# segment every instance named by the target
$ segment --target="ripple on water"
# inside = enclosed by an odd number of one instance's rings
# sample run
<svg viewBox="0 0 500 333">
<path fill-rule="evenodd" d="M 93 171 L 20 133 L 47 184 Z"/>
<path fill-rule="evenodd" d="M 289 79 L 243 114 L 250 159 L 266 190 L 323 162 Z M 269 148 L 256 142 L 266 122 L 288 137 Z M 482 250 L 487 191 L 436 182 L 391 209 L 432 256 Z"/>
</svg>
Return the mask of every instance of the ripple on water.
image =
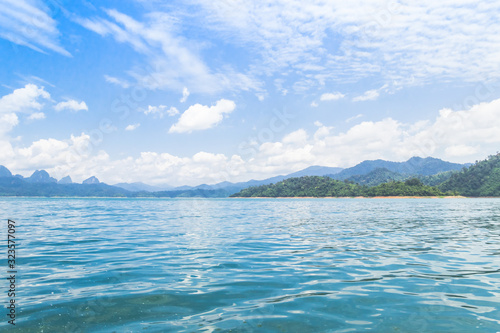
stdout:
<svg viewBox="0 0 500 333">
<path fill-rule="evenodd" d="M 157 332 L 229 331 L 242 332 L 357 332 L 366 330 L 376 332 L 500 332 L 500 199 L 430 200 L 334 200 L 230 200 L 86 199 L 0 198 L 0 213 L 19 220 L 19 301 L 18 324 L 12 332 L 134 332 L 138 331 Z M 8 329 L 3 321 L 0 331 Z"/>
</svg>

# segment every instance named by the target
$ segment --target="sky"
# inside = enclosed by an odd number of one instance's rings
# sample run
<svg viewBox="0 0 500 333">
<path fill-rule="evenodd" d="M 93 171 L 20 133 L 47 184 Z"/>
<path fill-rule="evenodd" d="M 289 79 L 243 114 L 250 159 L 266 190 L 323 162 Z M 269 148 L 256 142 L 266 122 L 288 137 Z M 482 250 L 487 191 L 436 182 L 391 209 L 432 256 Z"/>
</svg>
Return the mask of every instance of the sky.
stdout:
<svg viewBox="0 0 500 333">
<path fill-rule="evenodd" d="M 312 166 L 350 167 L 364 160 L 381 159 L 403 162 L 413 156 L 432 157 L 462 163 L 484 159 L 500 149 L 500 1 L 445 0 L 399 1 L 367 0 L 340 1 L 256 0 L 116 1 L 0 0 L 0 163 L 15 173 L 27 176 L 42 168 L 58 179 L 70 175 L 76 183 L 94 175 L 108 184 L 138 181 L 154 185 L 192 185 L 244 181 L 291 173 Z"/>
</svg>

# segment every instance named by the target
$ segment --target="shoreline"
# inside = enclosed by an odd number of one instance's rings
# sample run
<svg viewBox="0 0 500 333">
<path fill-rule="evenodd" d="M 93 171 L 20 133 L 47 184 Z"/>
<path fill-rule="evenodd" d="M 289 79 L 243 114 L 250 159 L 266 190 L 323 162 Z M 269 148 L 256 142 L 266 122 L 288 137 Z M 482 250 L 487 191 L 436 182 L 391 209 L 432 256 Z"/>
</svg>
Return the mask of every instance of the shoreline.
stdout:
<svg viewBox="0 0 500 333">
<path fill-rule="evenodd" d="M 0 196 L 0 199 L 5 198 L 17 199 L 27 198 L 36 199 L 34 198 L 53 199 L 130 199 L 134 200 L 149 199 L 181 199 L 179 200 L 188 199 L 186 200 L 193 199 L 499 199 L 500 197 L 491 196 L 479 197 L 453 196 L 385 196 L 365 197 L 361 196 L 353 197 L 314 197 L 310 196 L 298 197 L 153 197 L 155 196 L 147 197 L 125 197 L 87 196 L 83 197 L 63 196 L 49 196 L 51 197 L 43 196 Z"/>
<path fill-rule="evenodd" d="M 365 197 L 361 196 L 353 197 L 315 197 L 308 196 L 304 197 L 231 197 L 231 199 L 455 199 L 478 198 L 488 198 L 486 197 L 476 197 L 454 196 L 383 196 Z M 498 198 L 496 197 L 488 197 L 491 198 Z"/>
</svg>

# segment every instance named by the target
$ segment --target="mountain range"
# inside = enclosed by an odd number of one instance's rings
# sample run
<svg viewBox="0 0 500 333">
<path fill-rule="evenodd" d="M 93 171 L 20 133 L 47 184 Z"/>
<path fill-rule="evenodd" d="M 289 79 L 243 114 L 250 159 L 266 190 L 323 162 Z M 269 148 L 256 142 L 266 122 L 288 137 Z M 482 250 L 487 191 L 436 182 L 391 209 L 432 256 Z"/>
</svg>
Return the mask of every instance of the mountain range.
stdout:
<svg viewBox="0 0 500 333">
<path fill-rule="evenodd" d="M 492 197 L 500 197 L 500 152 L 468 167 L 463 167 L 460 171 L 450 170 L 431 175 L 427 175 L 427 170 L 421 169 L 419 165 L 431 163 L 430 166 L 436 166 L 438 171 L 442 171 L 443 164 L 436 160 L 418 161 L 416 168 L 412 170 L 402 169 L 407 172 L 420 172 L 420 175 L 410 176 L 383 168 L 378 168 L 364 175 L 356 175 L 344 180 L 335 179 L 325 176 L 306 176 L 287 179 L 277 183 L 246 188 L 239 192 L 231 195 L 231 197 L 352 197 L 425 196 L 441 197 L 445 196 Z M 396 167 L 408 167 L 400 164 Z"/>
<path fill-rule="evenodd" d="M 425 158 L 417 157 L 413 157 L 404 162 L 394 162 L 382 160 L 368 160 L 360 163 L 353 167 L 345 169 L 338 173 L 327 175 L 334 179 L 343 180 L 353 176 L 367 174 L 379 168 L 383 168 L 395 173 L 406 175 L 418 175 L 425 176 L 434 175 L 439 173 L 453 170 L 458 171 L 471 165 L 470 163 L 466 164 L 461 164 L 448 162 L 435 158 L 429 157 Z"/>
<path fill-rule="evenodd" d="M 102 183 L 94 176 L 87 179 L 81 184 L 74 184 L 69 175 L 58 181 L 50 176 L 45 170 L 37 170 L 29 177 L 25 178 L 19 175 L 14 175 L 5 167 L 0 165 L 0 195 L 27 196 L 120 196 L 133 197 L 137 196 L 154 197 L 226 197 L 248 187 L 272 184 L 291 178 L 307 176 L 326 176 L 338 180 L 346 180 L 372 186 L 391 180 L 400 180 L 415 176 L 419 177 L 426 184 L 425 177 L 432 177 L 437 174 L 445 173 L 446 180 L 452 173 L 470 165 L 453 163 L 430 157 L 426 158 L 414 157 L 405 162 L 395 162 L 380 160 L 365 161 L 353 167 L 345 169 L 334 167 L 314 166 L 286 175 L 282 175 L 260 180 L 253 180 L 238 183 L 224 182 L 211 185 L 203 184 L 196 186 L 181 186 L 177 187 L 165 186 L 154 186 L 138 182 L 134 183 L 121 183 L 113 185 L 109 185 Z"/>
</svg>

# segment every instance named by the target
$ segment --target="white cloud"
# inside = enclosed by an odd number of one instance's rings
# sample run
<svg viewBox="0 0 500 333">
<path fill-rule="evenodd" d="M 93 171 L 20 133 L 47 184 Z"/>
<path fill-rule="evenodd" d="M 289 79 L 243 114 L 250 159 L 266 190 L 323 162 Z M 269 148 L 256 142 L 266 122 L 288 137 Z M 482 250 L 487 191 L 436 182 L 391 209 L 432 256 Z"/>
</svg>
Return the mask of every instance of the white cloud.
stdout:
<svg viewBox="0 0 500 333">
<path fill-rule="evenodd" d="M 311 102 L 310 106 L 313 107 L 318 107 L 319 106 L 317 102 L 313 101 L 314 102 Z"/>
<path fill-rule="evenodd" d="M 138 82 L 142 86 L 153 90 L 158 89 L 167 89 L 176 90 L 188 85 L 193 92 L 213 93 L 225 90 L 259 90 L 261 84 L 248 74 L 238 73 L 227 66 L 219 70 L 212 70 L 197 53 L 196 48 L 188 43 L 181 37 L 177 35 L 174 25 L 179 19 L 166 12 L 152 12 L 146 15 L 146 21 L 141 22 L 116 10 L 106 10 L 109 19 L 99 18 L 90 19 L 86 18 L 76 20 L 84 27 L 104 37 L 111 36 L 118 42 L 128 44 L 137 52 L 145 55 L 148 62 L 148 68 L 145 72 L 133 69 L 129 72 Z"/>
<path fill-rule="evenodd" d="M 190 93 L 187 87 L 184 87 L 183 90 L 182 94 L 183 94 L 182 98 L 180 100 L 181 104 L 182 103 L 186 102 L 188 97 L 189 97 Z"/>
<path fill-rule="evenodd" d="M 302 129 L 298 130 L 288 134 L 283 138 L 282 142 L 285 143 L 292 143 L 297 144 L 306 143 L 307 141 L 308 136 L 306 131 Z"/>
<path fill-rule="evenodd" d="M 342 99 L 345 95 L 339 92 L 335 92 L 333 93 L 325 93 L 321 95 L 320 100 L 323 101 L 330 101 Z"/>
<path fill-rule="evenodd" d="M 128 131 L 133 131 L 139 127 L 140 125 L 140 123 L 135 123 L 137 124 L 131 124 L 127 126 L 126 126 L 125 130 Z"/>
<path fill-rule="evenodd" d="M 7 133 L 11 131 L 14 127 L 18 125 L 19 121 L 18 116 L 14 113 L 0 113 L 0 139 Z"/>
<path fill-rule="evenodd" d="M 19 74 L 15 74 L 17 75 L 27 84 L 35 82 L 37 82 L 41 84 L 55 88 L 55 85 L 54 85 L 48 81 L 36 76 L 32 75 L 27 76 L 25 75 Z"/>
<path fill-rule="evenodd" d="M 344 122 L 348 123 L 352 121 L 360 118 L 363 117 L 363 114 L 358 114 L 355 116 L 351 117 L 345 120 L 347 121 Z"/>
<path fill-rule="evenodd" d="M 499 2 L 478 3 L 474 0 L 448 1 L 437 1 L 427 0 L 411 2 L 368 0 L 342 1 L 255 0 L 250 2 L 238 1 L 215 2 L 208 0 L 195 0 L 199 7 L 192 11 L 205 28 L 211 29 L 236 45 L 247 44 L 257 50 L 259 57 L 255 56 L 254 71 L 267 75 L 288 71 L 302 75 L 299 79 L 309 86 L 323 86 L 325 81 L 344 82 L 356 82 L 363 78 L 378 76 L 388 83 L 395 81 L 405 85 L 420 84 L 430 81 L 448 81 L 452 79 L 481 82 L 487 79 L 499 78 L 500 51 L 498 47 L 500 40 Z"/>
<path fill-rule="evenodd" d="M 88 107 L 84 101 L 79 102 L 75 100 L 66 100 L 68 101 L 58 103 L 54 107 L 56 111 L 69 110 L 75 112 L 82 111 L 80 110 L 88 111 Z"/>
<path fill-rule="evenodd" d="M 31 114 L 34 110 L 39 111 L 44 107 L 43 100 L 50 100 L 50 94 L 45 91 L 43 87 L 39 87 L 33 84 L 27 84 L 25 87 L 16 89 L 11 93 L 0 98 L 0 138 L 19 124 L 18 113 L 26 113 L 31 115 L 27 117 L 41 117 L 36 112 L 34 116 Z"/>
<path fill-rule="evenodd" d="M 167 110 L 167 114 L 170 116 L 174 116 L 180 113 L 177 108 L 173 107 L 172 107 Z"/>
<path fill-rule="evenodd" d="M 218 125 L 222 120 L 225 114 L 229 114 L 235 109 L 236 105 L 232 100 L 220 99 L 215 105 L 210 107 L 199 104 L 192 105 L 181 115 L 177 123 L 170 128 L 169 133 L 189 133 L 193 131 L 208 129 Z"/>
<path fill-rule="evenodd" d="M 376 100 L 378 98 L 380 94 L 378 90 L 369 90 L 364 93 L 364 94 L 353 98 L 353 102 L 366 101 L 372 100 Z"/>
<path fill-rule="evenodd" d="M 83 134 L 79 136 L 72 136 L 67 140 L 58 140 L 51 138 L 38 140 L 34 142 L 29 146 L 25 148 L 14 148 L 15 154 L 15 158 L 13 158 L 7 163 L 8 167 L 19 172 L 24 172 L 28 174 L 37 169 L 49 169 L 53 172 L 57 170 L 63 170 L 62 173 L 71 171 L 77 173 L 77 169 L 85 169 L 84 165 L 92 160 L 92 144 L 90 136 Z"/>
<path fill-rule="evenodd" d="M 44 113 L 42 112 L 35 112 L 37 113 L 33 113 L 27 118 L 30 120 L 38 120 L 45 119 L 46 117 Z"/>
<path fill-rule="evenodd" d="M 461 145 L 454 145 L 446 148 L 445 151 L 446 156 L 451 157 L 463 157 L 470 156 L 476 154 L 479 150 L 479 146 L 474 146 L 474 147 L 463 144 L 459 144 Z"/>
<path fill-rule="evenodd" d="M 414 156 L 432 156 L 456 162 L 473 162 L 496 152 L 500 143 L 500 99 L 485 103 L 478 104 L 467 110 L 453 111 L 449 109 L 440 110 L 433 121 L 406 123 L 390 118 L 373 121 L 364 121 L 343 131 L 337 131 L 332 127 L 317 122 L 315 132 L 309 133 L 303 128 L 284 134 L 281 140 L 256 144 L 254 153 L 243 150 L 232 156 L 204 151 L 188 156 L 175 156 L 165 152 L 144 152 L 135 157 L 130 156 L 120 159 L 113 159 L 104 151 L 99 151 L 89 135 L 83 133 L 66 140 L 46 139 L 38 140 L 26 147 L 19 147 L 17 142 L 0 139 L 0 156 L 11 171 L 27 175 L 38 169 L 45 169 L 53 176 L 58 178 L 70 174 L 75 181 L 81 181 L 93 175 L 108 183 L 139 181 L 153 184 L 192 185 L 225 181 L 244 181 L 252 178 L 261 179 L 276 175 L 289 173 L 313 165 L 350 167 L 366 159 L 381 159 L 402 161 Z M 197 112 L 216 113 L 213 108 L 224 114 L 223 110 L 235 109 L 229 100 L 224 108 L 220 100 L 214 107 L 200 106 L 193 109 Z M 14 127 L 18 121 L 15 113 L 0 113 L 0 128 L 7 123 Z"/>
<path fill-rule="evenodd" d="M 33 109 L 39 110 L 44 106 L 40 101 L 40 99 L 50 100 L 50 94 L 45 91 L 43 87 L 39 87 L 33 84 L 27 84 L 25 87 L 14 90 L 11 94 L 3 96 L 0 100 L 0 113 L 22 112 Z"/>
<path fill-rule="evenodd" d="M 411 124 L 406 124 L 390 118 L 377 121 L 365 121 L 352 127 L 343 133 L 334 133 L 332 128 L 319 127 L 313 138 L 298 146 L 294 144 L 285 136 L 281 141 L 272 145 L 280 147 L 280 151 L 274 151 L 279 155 L 294 153 L 300 148 L 304 154 L 304 165 L 312 159 L 315 164 L 348 167 L 367 159 L 375 159 L 379 158 L 398 161 L 405 160 L 413 156 L 433 156 L 463 163 L 485 158 L 488 155 L 497 151 L 500 137 L 494 133 L 500 133 L 500 123 L 494 119 L 500 119 L 500 99 L 476 105 L 469 110 L 454 111 L 447 109 L 441 110 L 434 122 L 419 122 Z M 264 159 L 261 166 L 265 167 L 268 162 Z"/>
<path fill-rule="evenodd" d="M 107 75 L 104 75 L 106 82 L 112 83 L 120 86 L 125 89 L 129 88 L 131 86 L 130 83 L 125 80 L 119 79 L 118 78 Z"/>
<path fill-rule="evenodd" d="M 28 47 L 39 52 L 45 53 L 45 50 L 50 50 L 66 56 L 71 56 L 71 54 L 61 46 L 58 39 L 60 34 L 57 28 L 57 22 L 51 18 L 49 8 L 41 1 L 17 0 L 0 0 L 0 37 L 8 40 L 16 44 Z M 59 5 L 52 1 L 55 10 L 60 10 Z"/>
<path fill-rule="evenodd" d="M 179 114 L 179 112 L 177 108 L 173 107 L 168 108 L 168 107 L 164 105 L 154 106 L 149 105 L 147 110 L 143 110 L 144 114 L 147 115 L 152 115 L 153 117 L 162 118 L 166 115 L 170 116 L 174 116 L 178 114 Z"/>
<path fill-rule="evenodd" d="M 359 96 L 353 98 L 352 102 L 368 101 L 375 100 L 380 96 L 380 92 L 383 91 L 387 91 L 388 89 L 388 84 L 384 84 L 383 86 L 377 89 L 368 90 L 363 94 Z"/>
</svg>

